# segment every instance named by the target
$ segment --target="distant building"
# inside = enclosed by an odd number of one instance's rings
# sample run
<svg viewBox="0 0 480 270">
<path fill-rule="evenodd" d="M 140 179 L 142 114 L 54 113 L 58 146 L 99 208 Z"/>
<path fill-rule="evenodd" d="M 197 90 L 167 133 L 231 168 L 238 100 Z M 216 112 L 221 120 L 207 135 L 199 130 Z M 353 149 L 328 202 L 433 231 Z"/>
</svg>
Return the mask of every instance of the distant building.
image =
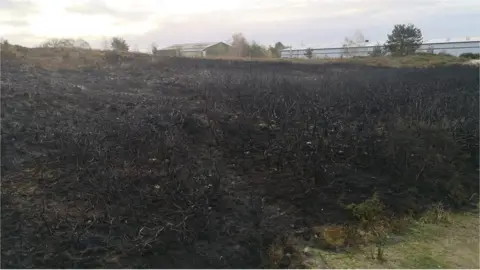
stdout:
<svg viewBox="0 0 480 270">
<path fill-rule="evenodd" d="M 426 52 L 438 54 L 439 53 L 445 53 L 457 56 L 463 53 L 480 53 L 480 37 L 467 37 L 465 38 L 458 38 L 452 39 L 448 38 L 444 39 L 436 39 L 426 40 L 416 52 Z M 351 47 L 335 46 L 327 46 L 323 48 L 313 48 L 313 58 L 345 58 L 359 56 L 368 56 L 378 44 L 383 45 L 385 42 L 369 42 L 358 46 Z M 281 58 L 306 58 L 305 54 L 306 48 L 290 48 L 281 51 Z"/>
<path fill-rule="evenodd" d="M 200 43 L 180 44 L 172 45 L 157 51 L 157 55 L 162 56 L 172 56 L 195 57 L 200 57 L 219 56 L 226 55 L 230 47 L 231 46 L 223 42 L 211 42 L 209 43 Z"/>
</svg>

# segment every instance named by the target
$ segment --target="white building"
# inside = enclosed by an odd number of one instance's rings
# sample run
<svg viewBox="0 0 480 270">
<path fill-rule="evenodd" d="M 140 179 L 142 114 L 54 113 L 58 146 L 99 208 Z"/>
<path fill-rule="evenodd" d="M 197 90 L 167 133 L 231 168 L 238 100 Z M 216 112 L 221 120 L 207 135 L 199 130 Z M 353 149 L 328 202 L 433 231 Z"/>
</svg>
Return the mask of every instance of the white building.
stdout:
<svg viewBox="0 0 480 270">
<path fill-rule="evenodd" d="M 457 56 L 463 53 L 480 53 L 480 37 L 470 38 L 469 36 L 464 38 L 460 38 L 452 39 L 448 38 L 444 39 L 436 39 L 426 40 L 416 52 L 432 52 L 436 54 L 441 53 L 446 53 Z M 321 48 L 313 48 L 313 58 L 343 58 L 358 56 L 368 56 L 377 44 L 384 44 L 384 42 L 370 42 L 360 46 L 346 48 L 342 46 L 333 46 Z M 306 58 L 305 53 L 307 48 L 290 48 L 281 51 L 281 58 Z"/>
<path fill-rule="evenodd" d="M 208 42 L 206 43 L 196 43 L 180 44 L 172 45 L 168 47 L 161 49 L 157 50 L 157 55 L 164 56 L 174 56 L 193 57 L 197 57 L 220 56 L 224 55 L 229 51 L 230 45 L 223 42 Z"/>
</svg>

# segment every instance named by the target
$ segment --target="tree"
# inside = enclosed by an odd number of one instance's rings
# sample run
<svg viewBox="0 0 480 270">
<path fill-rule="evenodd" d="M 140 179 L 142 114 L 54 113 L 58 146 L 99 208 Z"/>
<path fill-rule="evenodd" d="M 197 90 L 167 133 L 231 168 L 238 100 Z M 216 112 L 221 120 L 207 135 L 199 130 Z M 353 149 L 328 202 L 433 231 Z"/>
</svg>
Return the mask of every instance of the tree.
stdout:
<svg viewBox="0 0 480 270">
<path fill-rule="evenodd" d="M 82 39 L 59 38 L 58 38 L 51 38 L 41 44 L 40 47 L 47 48 L 68 48 L 87 49 L 91 49 L 91 48 L 88 42 Z"/>
<path fill-rule="evenodd" d="M 266 57 L 267 55 L 267 50 L 261 45 L 253 41 L 251 45 L 249 47 L 249 55 L 250 57 L 259 58 Z"/>
<path fill-rule="evenodd" d="M 115 51 L 120 51 L 125 52 L 129 50 L 129 46 L 123 38 L 119 37 L 113 37 L 111 41 L 111 48 Z"/>
<path fill-rule="evenodd" d="M 369 54 L 370 56 L 375 57 L 383 56 L 385 55 L 385 51 L 382 46 L 378 42 L 377 45 L 373 47 L 373 49 Z"/>
<path fill-rule="evenodd" d="M 8 47 L 10 45 L 7 39 L 0 38 L 0 42 L 2 46 Z"/>
<path fill-rule="evenodd" d="M 402 56 L 412 54 L 420 47 L 423 41 L 421 30 L 412 24 L 404 25 L 406 24 L 398 24 L 394 26 L 391 34 L 388 35 L 387 43 L 386 41 L 385 45 L 385 49 L 393 55 Z"/>
<path fill-rule="evenodd" d="M 311 48 L 307 48 L 305 51 L 304 55 L 309 59 L 311 59 L 313 56 L 313 49 Z"/>
<path fill-rule="evenodd" d="M 287 47 L 280 42 L 276 42 L 274 46 L 275 47 L 270 46 L 269 49 L 271 56 L 275 58 L 280 58 L 281 56 L 281 51 Z"/>
<path fill-rule="evenodd" d="M 480 54 L 478 53 L 463 53 L 458 56 L 462 58 L 473 59 L 480 59 Z"/>
<path fill-rule="evenodd" d="M 157 52 L 158 50 L 158 47 L 156 43 L 152 43 L 151 47 L 151 51 L 154 56 Z"/>
<path fill-rule="evenodd" d="M 344 42 L 343 46 L 342 44 L 343 50 L 343 54 L 346 56 L 354 56 L 358 54 L 358 47 L 364 46 L 366 41 L 365 37 L 361 31 L 357 30 L 353 35 L 352 37 L 345 37 Z"/>
<path fill-rule="evenodd" d="M 8 40 L 1 38 L 0 39 L 0 52 L 2 53 L 8 51 L 9 47 L 10 49 L 10 45 L 8 41 Z"/>
<path fill-rule="evenodd" d="M 241 57 L 245 57 L 249 55 L 250 47 L 246 39 L 243 35 L 242 33 L 234 33 L 232 37 L 231 47 L 229 49 L 229 53 L 233 56 Z"/>
<path fill-rule="evenodd" d="M 90 44 L 86 41 L 82 39 L 76 39 L 74 43 L 74 47 L 76 48 L 85 49 L 91 49 L 91 48 Z"/>
<path fill-rule="evenodd" d="M 41 47 L 46 48 L 73 48 L 75 43 L 74 39 L 60 38 L 53 38 L 46 41 L 41 44 Z"/>
</svg>

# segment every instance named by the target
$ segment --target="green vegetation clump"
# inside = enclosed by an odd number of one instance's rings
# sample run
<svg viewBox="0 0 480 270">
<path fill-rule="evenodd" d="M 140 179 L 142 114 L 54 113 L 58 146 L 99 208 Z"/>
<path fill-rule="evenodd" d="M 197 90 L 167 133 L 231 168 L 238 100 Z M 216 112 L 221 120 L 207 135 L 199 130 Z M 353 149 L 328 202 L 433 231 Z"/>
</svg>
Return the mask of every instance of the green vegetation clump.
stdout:
<svg viewBox="0 0 480 270">
<path fill-rule="evenodd" d="M 478 59 L 476 60 L 480 59 L 480 53 L 464 53 L 460 54 L 460 57 L 470 59 Z"/>
</svg>

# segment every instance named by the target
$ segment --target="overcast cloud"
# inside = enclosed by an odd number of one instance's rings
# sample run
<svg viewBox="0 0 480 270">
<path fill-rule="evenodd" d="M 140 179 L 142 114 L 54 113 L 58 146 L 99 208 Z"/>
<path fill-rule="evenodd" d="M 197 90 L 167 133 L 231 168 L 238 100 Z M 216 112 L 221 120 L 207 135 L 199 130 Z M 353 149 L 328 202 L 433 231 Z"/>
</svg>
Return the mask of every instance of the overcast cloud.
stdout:
<svg viewBox="0 0 480 270">
<path fill-rule="evenodd" d="M 51 37 L 85 38 L 93 47 L 101 47 L 106 38 L 118 35 L 124 37 L 132 46 L 145 50 L 154 42 L 161 46 L 167 46 L 174 43 L 196 42 L 227 41 L 234 32 L 241 32 L 249 39 L 265 44 L 271 44 L 278 41 L 295 46 L 332 46 L 341 44 L 345 36 L 350 36 L 357 30 L 361 31 L 367 39 L 383 41 L 395 23 L 413 23 L 421 29 L 425 39 L 448 37 L 480 36 L 480 1 L 475 0 L 338 0 L 146 0 L 0 0 L 0 35 L 13 43 L 29 46 L 34 46 Z"/>
</svg>

